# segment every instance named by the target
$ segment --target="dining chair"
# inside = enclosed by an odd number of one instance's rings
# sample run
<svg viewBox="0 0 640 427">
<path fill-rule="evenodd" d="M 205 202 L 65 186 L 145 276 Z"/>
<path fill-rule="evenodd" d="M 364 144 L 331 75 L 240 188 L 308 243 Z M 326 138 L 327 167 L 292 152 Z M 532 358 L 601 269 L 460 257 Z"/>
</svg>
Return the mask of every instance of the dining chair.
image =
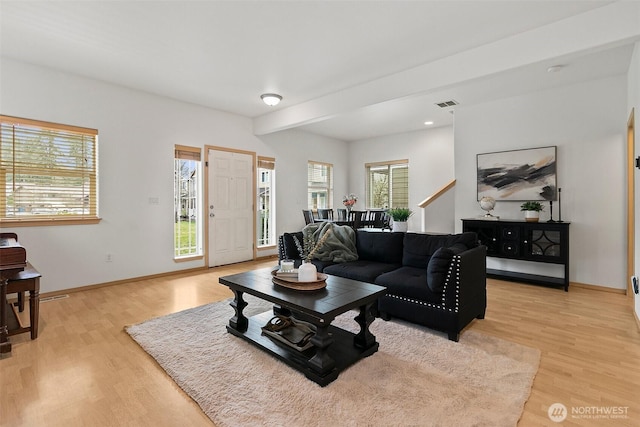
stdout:
<svg viewBox="0 0 640 427">
<path fill-rule="evenodd" d="M 348 215 L 348 220 L 352 225 L 352 227 L 356 230 L 363 227 L 366 221 L 367 211 L 361 211 L 351 210 Z"/>
<path fill-rule="evenodd" d="M 347 221 L 347 209 L 339 209 L 341 208 L 337 209 L 337 216 L 338 221 Z"/>
<path fill-rule="evenodd" d="M 384 228 L 384 223 L 386 212 L 381 210 L 371 210 L 368 215 L 367 222 L 367 226 L 373 228 Z"/>
<path fill-rule="evenodd" d="M 318 214 L 318 219 L 325 220 L 333 220 L 333 209 L 319 209 L 317 210 Z"/>
<path fill-rule="evenodd" d="M 314 223 L 314 221 L 313 214 L 311 210 L 302 210 L 306 225 Z"/>
</svg>

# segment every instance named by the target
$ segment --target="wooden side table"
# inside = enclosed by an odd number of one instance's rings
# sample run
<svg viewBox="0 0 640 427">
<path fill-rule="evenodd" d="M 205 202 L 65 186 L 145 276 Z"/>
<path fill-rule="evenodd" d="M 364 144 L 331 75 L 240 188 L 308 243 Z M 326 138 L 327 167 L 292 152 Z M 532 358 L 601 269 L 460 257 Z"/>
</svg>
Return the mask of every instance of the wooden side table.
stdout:
<svg viewBox="0 0 640 427">
<path fill-rule="evenodd" d="M 27 332 L 31 332 L 31 340 L 36 339 L 38 335 L 39 309 L 39 305 L 40 299 L 39 295 L 41 274 L 29 263 L 24 269 L 13 276 L 8 278 L 7 289 L 7 294 L 18 293 L 18 300 L 17 305 L 20 312 L 24 311 L 24 295 L 25 291 L 29 291 L 30 325 L 27 327 L 23 326 L 17 320 L 17 327 L 10 327 L 8 333 L 9 336 Z"/>
</svg>

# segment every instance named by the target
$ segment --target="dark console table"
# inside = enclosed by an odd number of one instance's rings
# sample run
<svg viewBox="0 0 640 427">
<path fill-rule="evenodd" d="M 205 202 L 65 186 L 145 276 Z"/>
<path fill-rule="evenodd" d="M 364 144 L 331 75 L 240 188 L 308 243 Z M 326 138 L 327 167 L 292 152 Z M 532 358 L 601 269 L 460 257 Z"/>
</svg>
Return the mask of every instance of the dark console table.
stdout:
<svg viewBox="0 0 640 427">
<path fill-rule="evenodd" d="M 462 219 L 464 231 L 476 232 L 480 243 L 487 246 L 487 256 L 493 257 L 564 265 L 564 278 L 493 269 L 487 269 L 487 276 L 490 277 L 527 283 L 563 286 L 565 291 L 568 291 L 569 281 L 569 222 L 529 222 L 522 220 L 486 220 L 485 219 Z"/>
</svg>

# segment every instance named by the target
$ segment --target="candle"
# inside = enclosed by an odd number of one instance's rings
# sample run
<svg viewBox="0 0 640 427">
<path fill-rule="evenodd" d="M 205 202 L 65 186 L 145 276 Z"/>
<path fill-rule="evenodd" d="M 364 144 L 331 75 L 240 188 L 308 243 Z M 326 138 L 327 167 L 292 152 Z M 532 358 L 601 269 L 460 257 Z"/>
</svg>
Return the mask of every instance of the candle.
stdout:
<svg viewBox="0 0 640 427">
<path fill-rule="evenodd" d="M 280 270 L 283 272 L 292 272 L 294 269 L 294 261 L 288 260 L 282 260 Z"/>
</svg>

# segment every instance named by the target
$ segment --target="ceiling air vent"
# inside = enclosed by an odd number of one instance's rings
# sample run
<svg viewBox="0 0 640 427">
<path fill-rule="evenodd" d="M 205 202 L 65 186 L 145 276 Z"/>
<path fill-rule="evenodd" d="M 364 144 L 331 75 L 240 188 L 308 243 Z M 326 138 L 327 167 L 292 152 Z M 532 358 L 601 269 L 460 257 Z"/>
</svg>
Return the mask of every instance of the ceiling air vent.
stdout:
<svg viewBox="0 0 640 427">
<path fill-rule="evenodd" d="M 446 108 L 458 105 L 459 104 L 457 101 L 453 100 L 447 100 L 449 101 L 445 101 L 436 103 L 436 105 L 440 107 L 441 108 Z"/>
</svg>

